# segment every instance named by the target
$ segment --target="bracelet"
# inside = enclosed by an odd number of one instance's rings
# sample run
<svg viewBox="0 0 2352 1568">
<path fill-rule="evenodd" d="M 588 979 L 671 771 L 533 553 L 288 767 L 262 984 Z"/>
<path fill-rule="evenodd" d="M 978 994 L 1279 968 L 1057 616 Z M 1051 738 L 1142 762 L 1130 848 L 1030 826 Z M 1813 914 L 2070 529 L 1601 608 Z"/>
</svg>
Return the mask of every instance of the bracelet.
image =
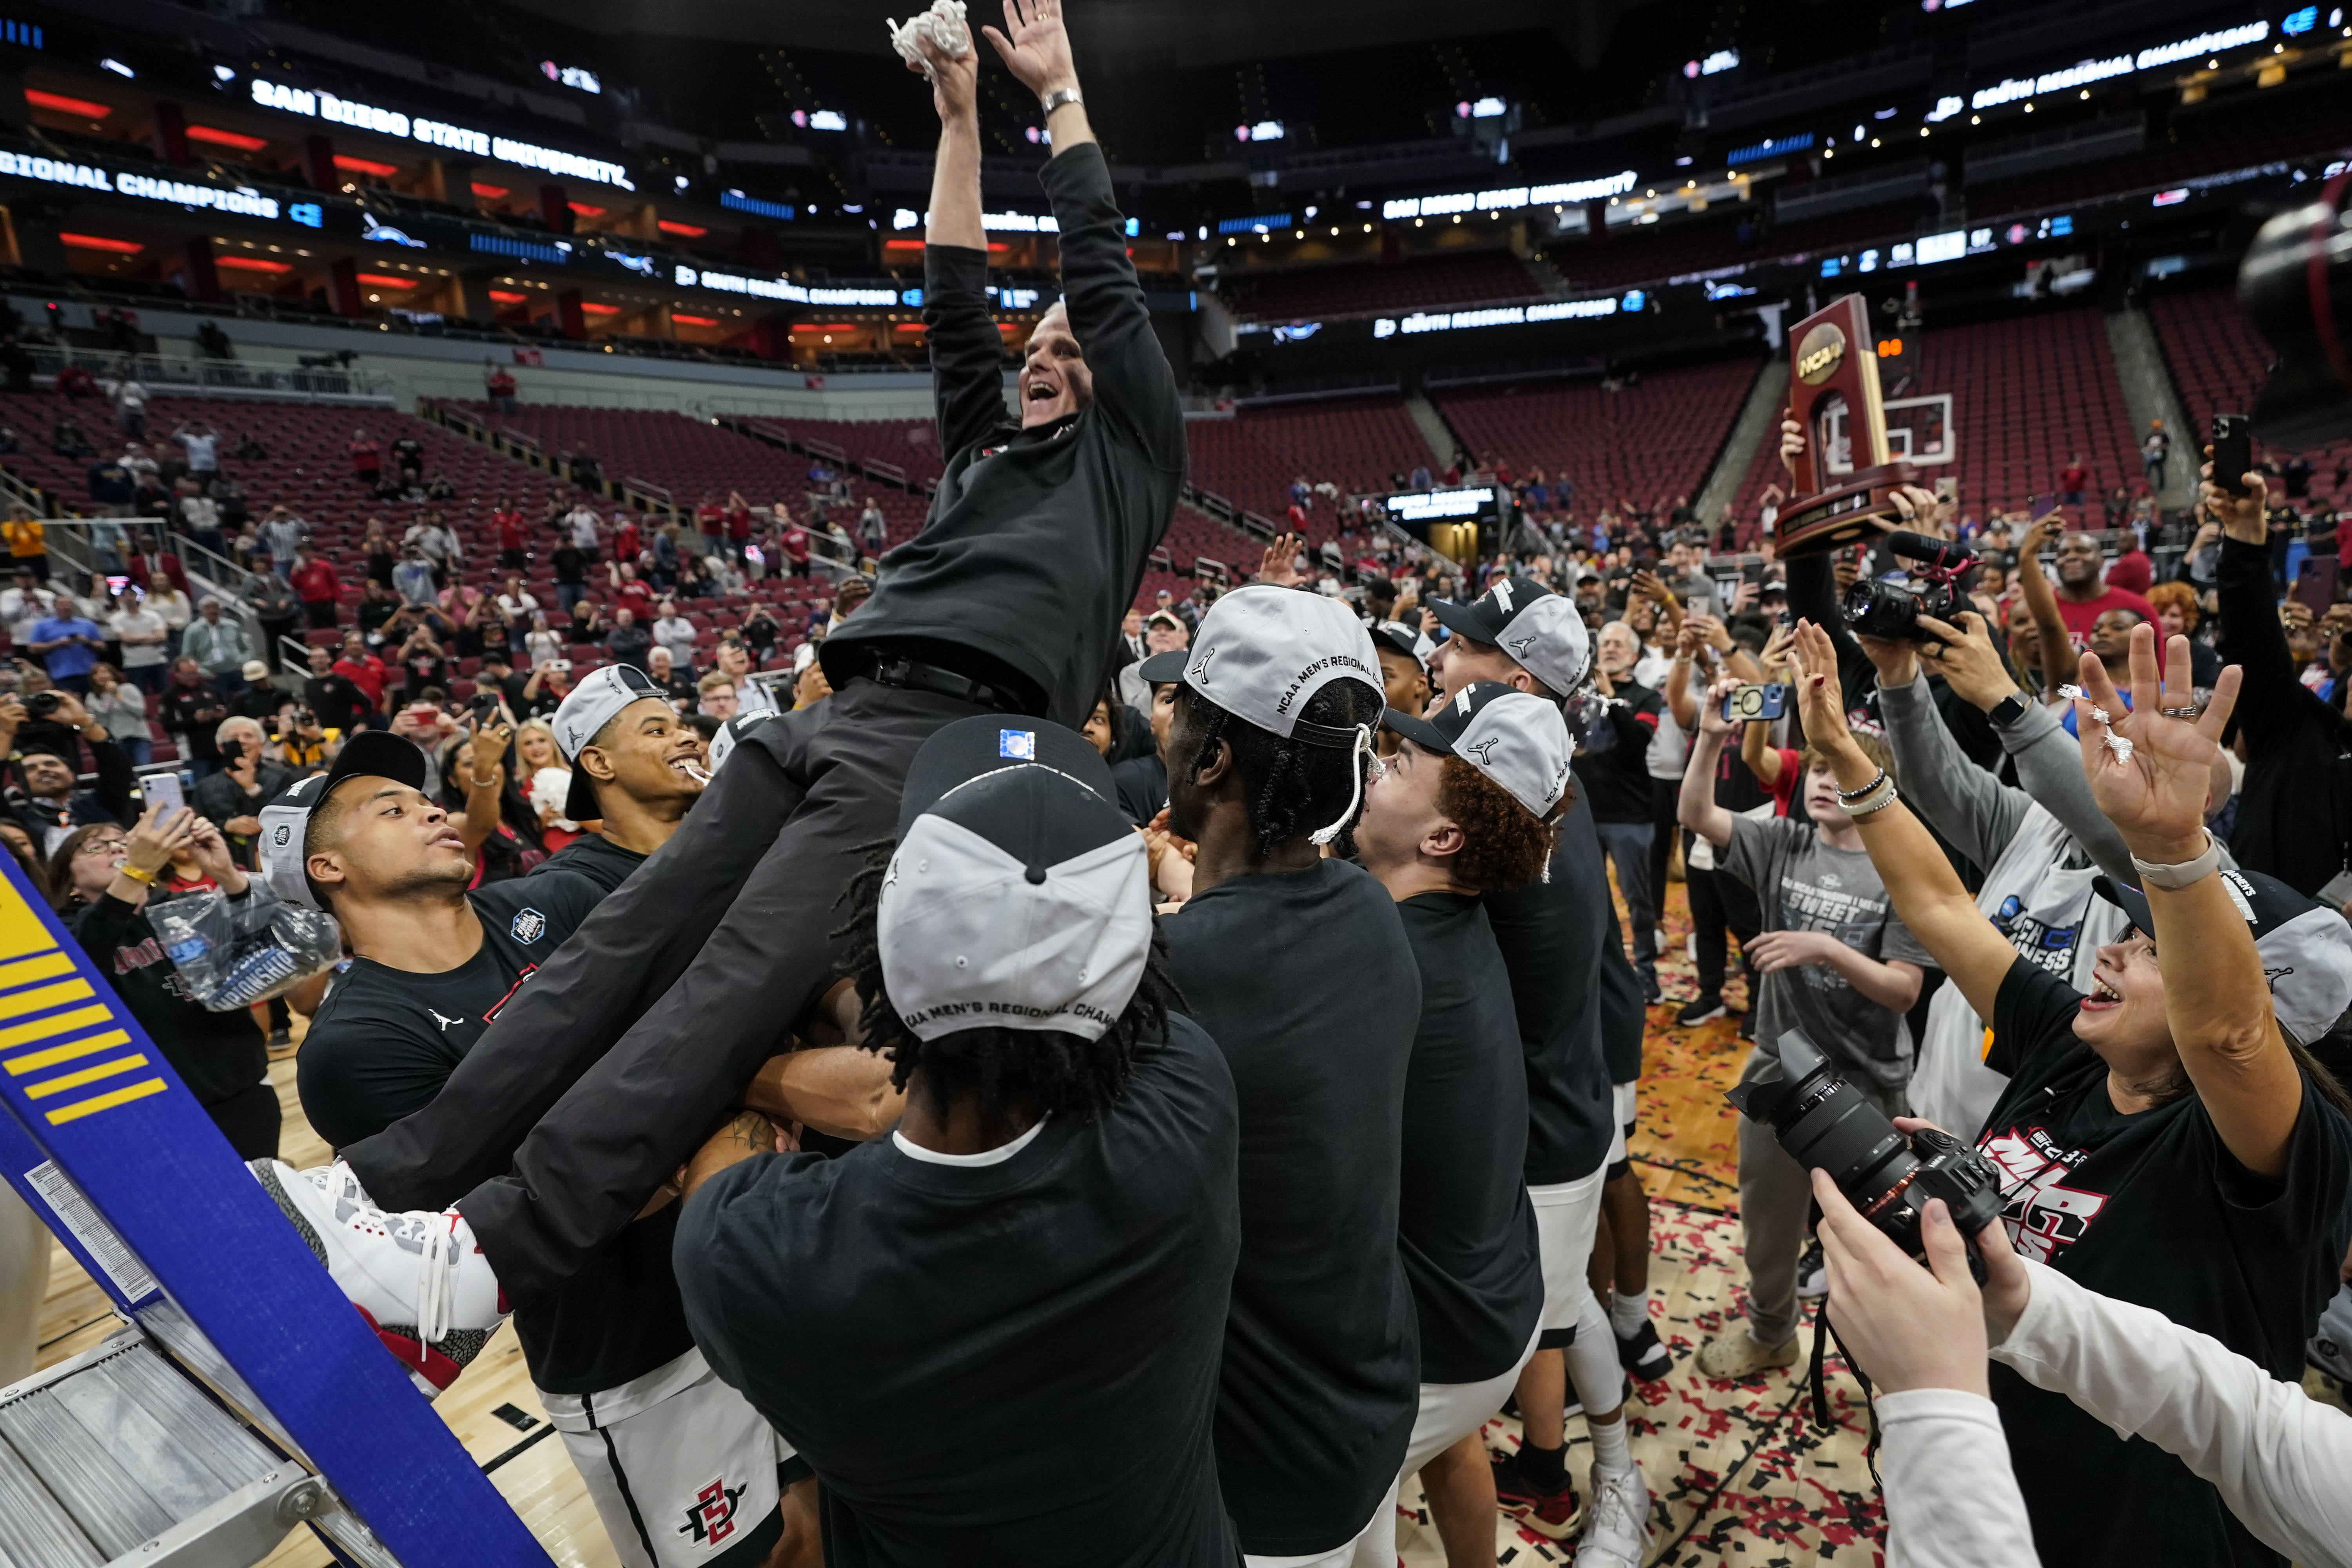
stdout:
<svg viewBox="0 0 2352 1568">
<path fill-rule="evenodd" d="M 1079 90 L 1074 88 L 1066 88 L 1057 89 L 1041 98 L 1041 113 L 1048 117 L 1060 107 L 1068 104 L 1083 105 L 1085 100 Z"/>
<path fill-rule="evenodd" d="M 2188 861 L 2168 864 L 2147 862 L 2133 854 L 2132 860 L 2145 886 L 2166 890 L 2179 890 L 2200 881 L 2218 870 L 2221 849 L 2220 842 L 2208 829 L 2206 847 L 2202 853 Z"/>
<path fill-rule="evenodd" d="M 152 886 L 155 881 L 160 872 L 153 870 L 142 870 L 127 864 L 116 868 L 119 874 L 142 884 Z"/>
<path fill-rule="evenodd" d="M 1874 813 L 1894 804 L 1899 797 L 1894 782 L 1883 770 L 1871 787 L 1858 798 L 1850 800 L 1840 795 L 1839 807 L 1850 817 L 1857 817 Z"/>
<path fill-rule="evenodd" d="M 1888 776 L 1885 769 L 1881 767 L 1873 779 L 1860 788 L 1851 791 L 1841 789 L 1837 791 L 1840 801 L 1858 799 L 1868 795 L 1887 780 Z"/>
</svg>

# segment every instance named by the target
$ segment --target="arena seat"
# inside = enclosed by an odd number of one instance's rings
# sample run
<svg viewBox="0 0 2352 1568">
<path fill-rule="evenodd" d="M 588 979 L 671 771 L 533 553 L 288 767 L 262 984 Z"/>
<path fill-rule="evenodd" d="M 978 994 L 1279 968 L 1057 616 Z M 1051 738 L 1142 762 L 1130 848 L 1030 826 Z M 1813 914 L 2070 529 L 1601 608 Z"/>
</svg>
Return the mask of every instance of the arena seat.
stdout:
<svg viewBox="0 0 2352 1568">
<path fill-rule="evenodd" d="M 1385 395 L 1243 409 L 1229 419 L 1195 420 L 1187 426 L 1193 483 L 1274 521 L 1281 521 L 1289 504 L 1288 488 L 1303 473 L 1311 483 L 1330 479 L 1345 493 L 1386 491 L 1393 475 L 1434 463 L 1427 445 L 1399 397 Z M 1309 510 L 1307 531 L 1310 542 L 1319 542 L 1339 531 L 1338 515 L 1319 497 Z"/>
</svg>

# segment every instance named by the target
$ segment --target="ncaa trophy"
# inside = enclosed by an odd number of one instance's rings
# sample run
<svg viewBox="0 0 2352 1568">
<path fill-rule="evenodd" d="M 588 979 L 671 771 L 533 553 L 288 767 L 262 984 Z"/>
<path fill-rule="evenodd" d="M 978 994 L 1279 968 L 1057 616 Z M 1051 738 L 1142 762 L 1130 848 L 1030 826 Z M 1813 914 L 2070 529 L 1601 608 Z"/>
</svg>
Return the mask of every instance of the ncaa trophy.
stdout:
<svg viewBox="0 0 2352 1568">
<path fill-rule="evenodd" d="M 1896 487 L 1918 483 L 1918 474 L 1909 463 L 1889 461 L 1889 442 L 1869 315 L 1864 297 L 1849 293 L 1791 329 L 1790 416 L 1804 432 L 1805 447 L 1795 458 L 1790 487 L 1795 493 L 1780 512 L 1777 554 L 1782 558 L 1817 554 L 1889 532 L 1901 524 L 1892 494 Z M 1851 471 L 1834 477 L 1830 471 L 1830 416 L 1842 405 L 1851 454 Z"/>
</svg>

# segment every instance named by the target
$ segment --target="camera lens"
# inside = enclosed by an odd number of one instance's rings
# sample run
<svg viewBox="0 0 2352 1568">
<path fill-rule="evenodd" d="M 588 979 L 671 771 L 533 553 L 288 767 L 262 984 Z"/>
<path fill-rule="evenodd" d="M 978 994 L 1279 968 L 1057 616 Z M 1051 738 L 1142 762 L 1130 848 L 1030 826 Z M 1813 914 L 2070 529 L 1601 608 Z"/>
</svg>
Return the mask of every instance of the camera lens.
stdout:
<svg viewBox="0 0 2352 1568">
<path fill-rule="evenodd" d="M 1782 1150 L 1803 1168 L 1825 1170 L 1854 1208 L 1910 1253 L 1920 1251 L 1916 1207 L 1927 1194 L 1910 1192 L 1922 1163 L 1885 1114 L 1847 1081 L 1800 1031 L 1783 1034 L 1779 1047 L 1784 1076 L 1780 1080 L 1741 1084 L 1727 1096 L 1748 1119 L 1770 1126 Z"/>
<path fill-rule="evenodd" d="M 1911 637 L 1920 605 L 1918 597 L 1907 589 L 1891 583 L 1868 579 L 1853 584 L 1843 600 L 1842 612 L 1850 629 L 1855 634 L 1893 641 Z"/>
<path fill-rule="evenodd" d="M 28 714 L 36 718 L 47 718 L 55 714 L 60 706 L 60 699 L 56 691 L 45 690 L 35 694 L 27 700 L 26 706 Z"/>
</svg>

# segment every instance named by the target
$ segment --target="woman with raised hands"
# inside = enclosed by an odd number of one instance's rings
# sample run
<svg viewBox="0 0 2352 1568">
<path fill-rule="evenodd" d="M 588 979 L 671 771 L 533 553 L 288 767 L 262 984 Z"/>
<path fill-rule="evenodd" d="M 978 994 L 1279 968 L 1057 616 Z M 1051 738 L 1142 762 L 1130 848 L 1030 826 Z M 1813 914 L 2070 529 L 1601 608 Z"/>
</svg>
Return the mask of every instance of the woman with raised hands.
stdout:
<svg viewBox="0 0 2352 1568">
<path fill-rule="evenodd" d="M 2076 714 L 2088 783 L 2136 862 L 2140 889 L 2101 878 L 2097 890 L 2125 910 L 2132 928 L 2099 952 L 2088 997 L 2024 957 L 1978 910 L 1929 836 L 1846 731 L 1833 647 L 1816 626 L 1798 628 L 1799 695 L 1809 740 L 1830 759 L 1842 798 L 1904 921 L 1990 1026 L 1987 1064 L 2011 1077 L 1977 1142 L 2001 1174 L 2006 1230 L 2019 1251 L 2092 1290 L 2149 1308 L 2287 1379 L 2299 1374 L 2305 1342 L 2329 1294 L 2352 1223 L 2352 1120 L 2342 1089 L 2302 1051 L 2352 1005 L 2352 926 L 2271 879 L 2222 869 L 2203 823 L 2218 738 L 2228 722 L 2241 677 L 2225 669 L 2197 721 L 2186 639 L 2174 638 L 2159 678 L 2153 627 L 2133 633 L 2129 711 L 2097 658 L 2081 661 Z M 2130 1442 L 2065 1398 L 2000 1366 L 1989 1377 L 2042 1559 L 2074 1565 L 2283 1562 L 2237 1521 L 2213 1486 L 2158 1448 Z"/>
</svg>

